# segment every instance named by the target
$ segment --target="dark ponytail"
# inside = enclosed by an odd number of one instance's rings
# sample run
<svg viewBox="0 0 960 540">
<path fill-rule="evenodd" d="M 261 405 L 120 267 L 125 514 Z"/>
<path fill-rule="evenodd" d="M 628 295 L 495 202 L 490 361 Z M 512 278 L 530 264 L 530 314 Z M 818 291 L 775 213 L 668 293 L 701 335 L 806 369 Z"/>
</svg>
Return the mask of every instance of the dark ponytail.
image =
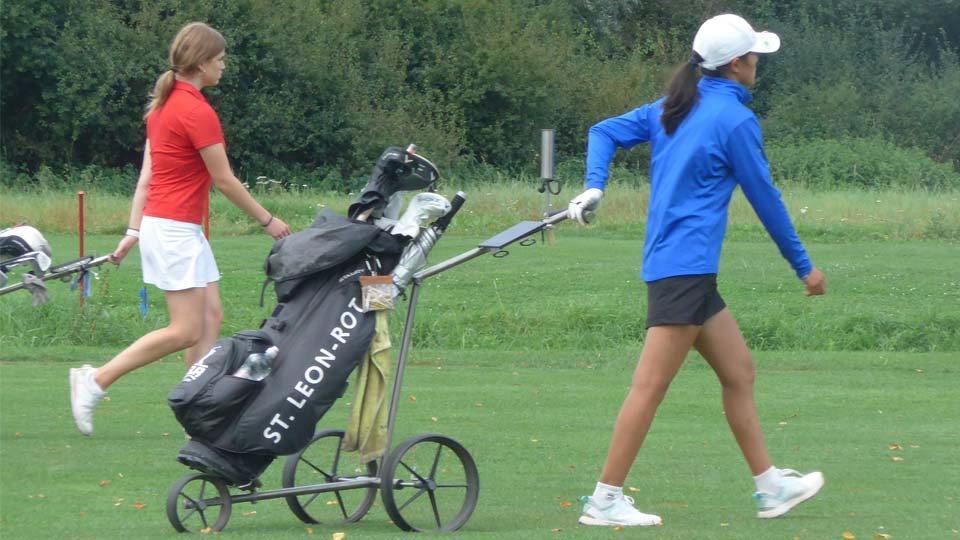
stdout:
<svg viewBox="0 0 960 540">
<path fill-rule="evenodd" d="M 667 135 L 672 135 L 689 112 L 698 101 L 699 95 L 697 87 L 700 75 L 722 78 L 727 77 L 732 61 L 713 69 L 706 69 L 699 66 L 704 60 L 699 53 L 693 52 L 689 61 L 677 69 L 667 86 L 667 97 L 662 106 L 663 110 L 661 121 Z M 745 61 L 750 52 L 736 58 Z"/>
<path fill-rule="evenodd" d="M 697 84 L 700 77 L 698 64 L 704 60 L 699 53 L 693 52 L 691 59 L 676 70 L 667 86 L 667 97 L 662 106 L 663 110 L 661 121 L 667 135 L 672 135 L 688 113 L 698 101 L 698 95 Z"/>
</svg>

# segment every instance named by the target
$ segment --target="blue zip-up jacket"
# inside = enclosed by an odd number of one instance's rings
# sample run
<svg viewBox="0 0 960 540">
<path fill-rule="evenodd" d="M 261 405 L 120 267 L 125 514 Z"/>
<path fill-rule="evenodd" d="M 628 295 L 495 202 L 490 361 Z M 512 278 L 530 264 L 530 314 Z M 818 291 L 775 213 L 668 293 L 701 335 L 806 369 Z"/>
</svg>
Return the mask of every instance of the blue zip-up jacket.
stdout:
<svg viewBox="0 0 960 540">
<path fill-rule="evenodd" d="M 726 230 L 729 204 L 733 191 L 738 184 L 782 254 L 800 278 L 806 277 L 813 267 L 796 233 L 777 189 L 772 184 L 757 117 L 745 104 L 753 98 L 741 84 L 724 78 L 704 77 L 698 82 L 699 100 L 670 137 L 666 134 L 660 120 L 664 98 L 622 115 L 599 122 L 589 130 L 585 187 L 603 189 L 616 148 L 627 148 L 650 141 L 652 153 L 650 179 L 651 189 L 641 278 L 647 282 L 675 276 L 717 273 L 723 238 Z"/>
</svg>

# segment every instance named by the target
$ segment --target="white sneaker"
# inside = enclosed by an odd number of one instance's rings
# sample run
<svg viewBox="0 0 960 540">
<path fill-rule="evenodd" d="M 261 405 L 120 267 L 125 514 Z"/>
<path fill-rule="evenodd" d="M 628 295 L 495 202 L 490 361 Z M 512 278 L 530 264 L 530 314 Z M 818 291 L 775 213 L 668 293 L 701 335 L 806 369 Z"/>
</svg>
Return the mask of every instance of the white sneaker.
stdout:
<svg viewBox="0 0 960 540">
<path fill-rule="evenodd" d="M 584 503 L 583 512 L 579 519 L 579 523 L 586 525 L 611 526 L 644 526 L 663 525 L 660 516 L 642 513 L 633 506 L 634 501 L 631 497 L 623 496 L 606 506 L 601 508 L 593 497 L 583 496 L 579 500 Z"/>
<path fill-rule="evenodd" d="M 780 491 L 776 494 L 761 492 L 754 493 L 753 498 L 757 501 L 758 509 L 758 518 L 774 518 L 782 516 L 801 503 L 815 496 L 824 484 L 824 478 L 821 472 L 814 472 L 804 475 L 790 469 L 780 469 L 782 476 Z"/>
<path fill-rule="evenodd" d="M 71 394 L 71 407 L 76 424 L 81 433 L 89 436 L 93 431 L 92 417 L 95 408 L 107 393 L 98 386 L 92 377 L 96 371 L 91 365 L 87 364 L 80 368 L 71 368 L 69 375 Z"/>
</svg>

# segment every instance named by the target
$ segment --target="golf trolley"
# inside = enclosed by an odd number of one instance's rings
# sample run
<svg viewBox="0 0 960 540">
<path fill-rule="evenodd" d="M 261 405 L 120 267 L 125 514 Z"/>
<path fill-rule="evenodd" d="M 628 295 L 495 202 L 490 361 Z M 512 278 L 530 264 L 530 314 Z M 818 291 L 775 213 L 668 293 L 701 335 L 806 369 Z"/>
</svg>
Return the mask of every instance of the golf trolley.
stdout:
<svg viewBox="0 0 960 540">
<path fill-rule="evenodd" d="M 283 498 L 295 516 L 306 523 L 340 524 L 359 521 L 371 509 L 379 489 L 384 507 L 393 524 L 406 531 L 455 531 L 465 524 L 476 507 L 479 494 L 479 473 L 474 459 L 462 444 L 452 438 L 437 434 L 419 434 L 406 439 L 390 452 L 404 371 L 409 350 L 420 285 L 427 279 L 487 253 L 500 257 L 508 253 L 504 248 L 511 244 L 530 245 L 535 243 L 534 234 L 569 217 L 566 208 L 540 221 L 520 222 L 465 252 L 413 273 L 407 289 L 408 305 L 388 408 L 385 452 L 380 459 L 363 463 L 340 449 L 345 430 L 327 429 L 317 431 L 303 449 L 286 457 L 282 473 L 282 488 L 259 491 L 259 480 L 240 489 L 214 473 L 191 473 L 178 480 L 168 492 L 166 507 L 168 519 L 177 531 L 220 531 L 226 527 L 234 504 Z M 441 218 L 448 222 L 464 200 L 461 193 L 454 201 L 451 210 Z"/>
</svg>

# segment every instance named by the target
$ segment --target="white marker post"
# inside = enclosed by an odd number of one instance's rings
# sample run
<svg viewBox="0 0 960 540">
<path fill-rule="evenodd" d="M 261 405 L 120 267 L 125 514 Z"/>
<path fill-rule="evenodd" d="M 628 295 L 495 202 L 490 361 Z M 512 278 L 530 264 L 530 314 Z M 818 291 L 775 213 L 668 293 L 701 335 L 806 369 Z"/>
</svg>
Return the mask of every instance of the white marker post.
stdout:
<svg viewBox="0 0 960 540">
<path fill-rule="evenodd" d="M 555 133 L 554 129 L 541 129 L 541 176 L 542 184 L 538 191 L 544 193 L 544 218 L 549 218 L 551 210 L 550 194 L 557 195 L 560 191 L 558 182 L 557 186 L 557 190 L 553 191 L 550 184 L 555 181 L 554 176 L 554 137 Z M 552 245 L 555 243 L 555 238 L 552 225 L 548 225 L 543 232 L 542 238 L 547 244 Z"/>
</svg>

